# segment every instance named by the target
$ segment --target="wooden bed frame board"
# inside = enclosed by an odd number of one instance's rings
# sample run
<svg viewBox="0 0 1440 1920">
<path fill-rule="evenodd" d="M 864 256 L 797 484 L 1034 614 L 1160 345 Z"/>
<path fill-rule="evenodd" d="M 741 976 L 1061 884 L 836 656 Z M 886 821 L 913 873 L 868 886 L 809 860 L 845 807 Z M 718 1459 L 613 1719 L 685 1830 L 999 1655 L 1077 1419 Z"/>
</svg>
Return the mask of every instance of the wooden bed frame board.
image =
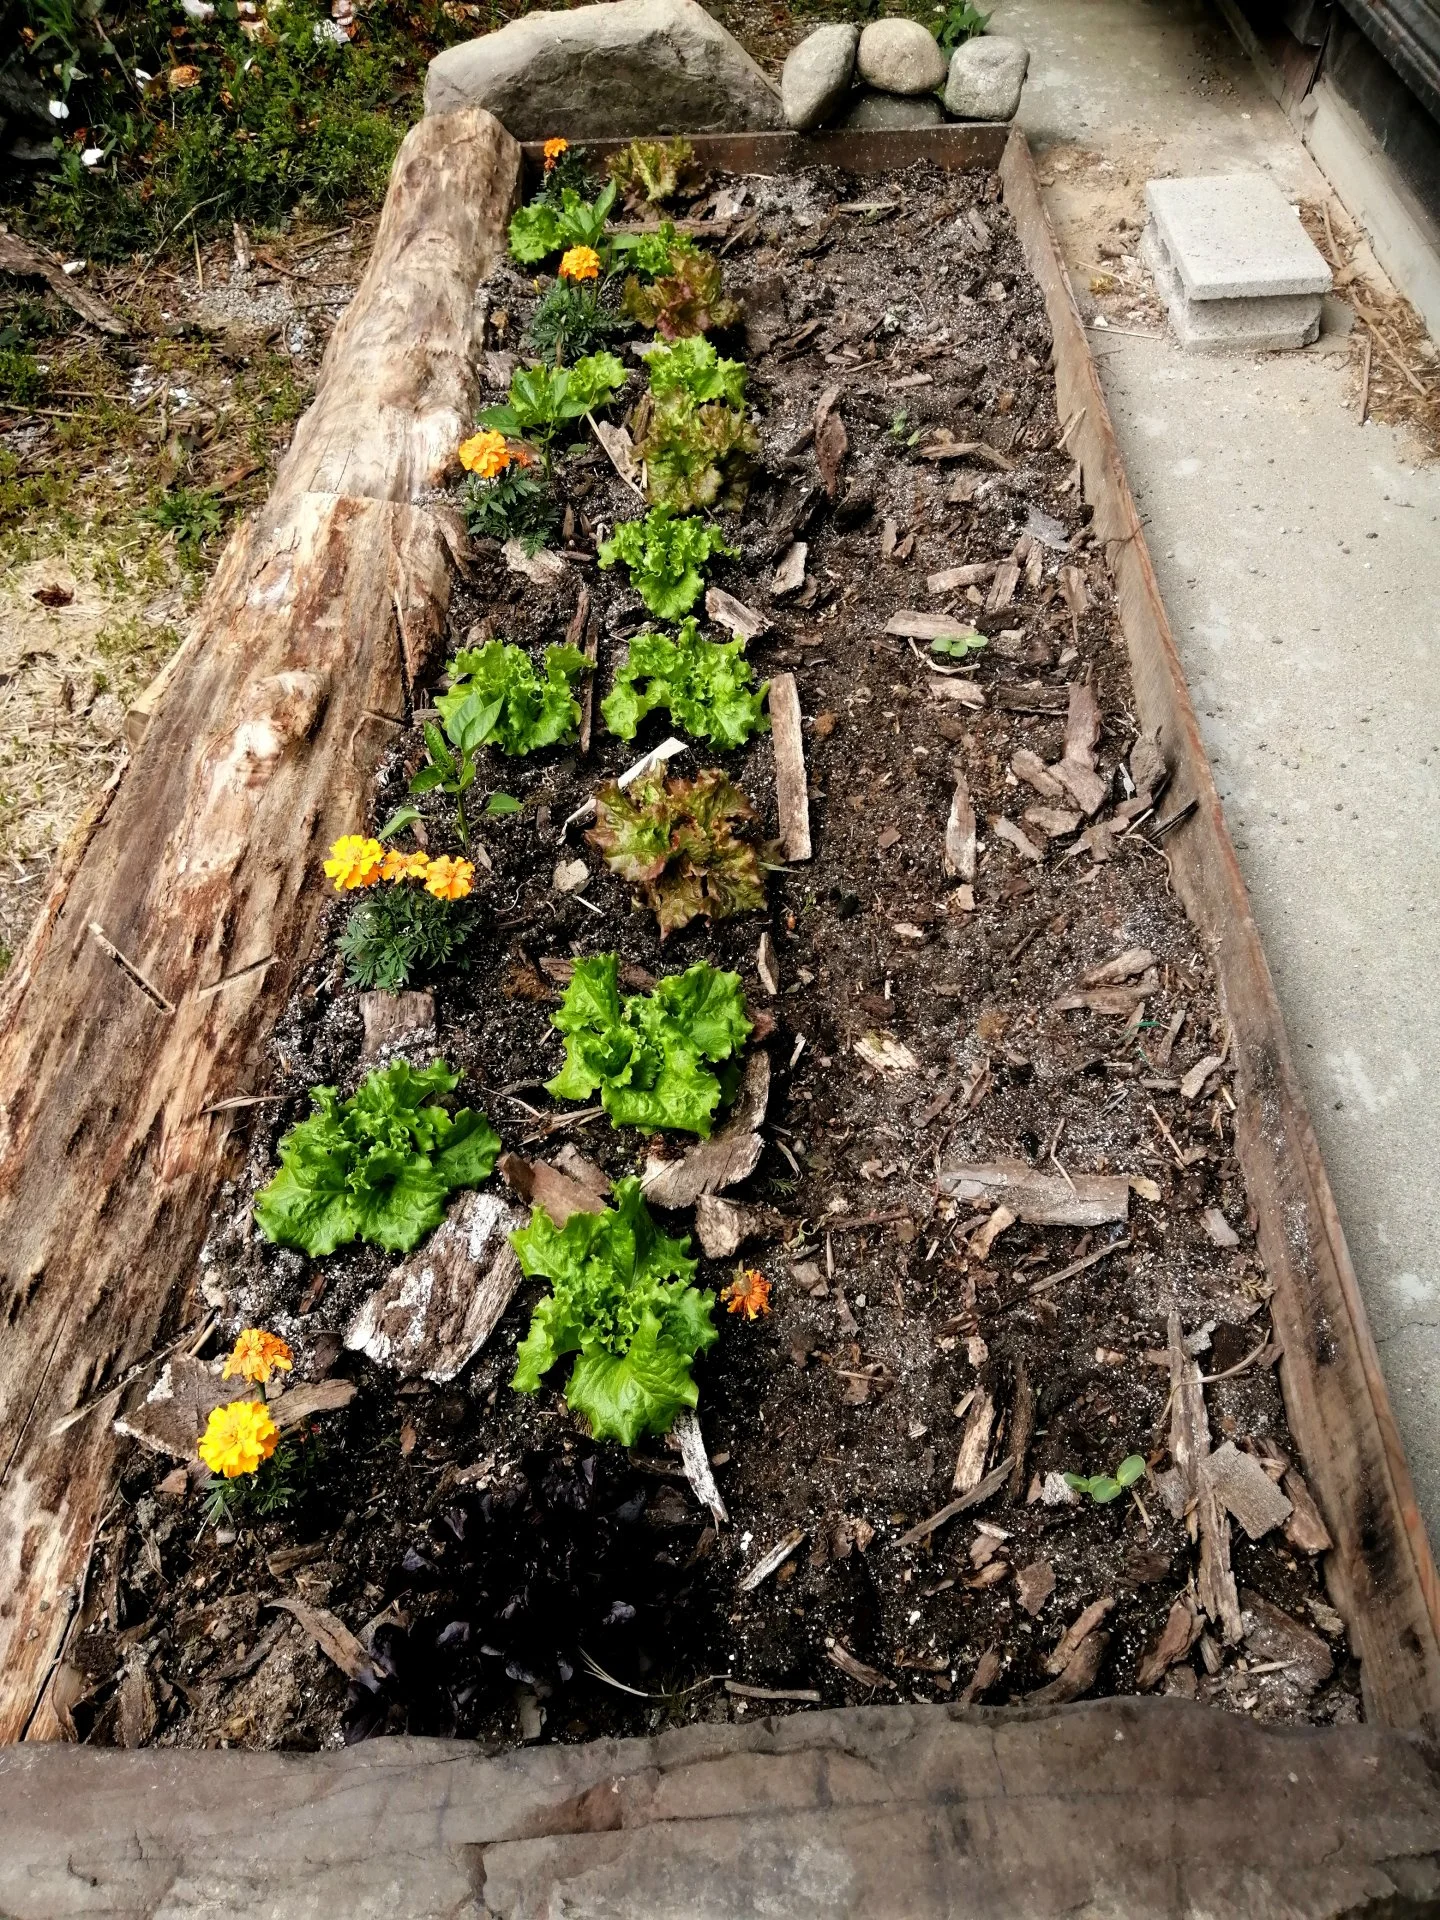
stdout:
<svg viewBox="0 0 1440 1920">
<path fill-rule="evenodd" d="M 47 901 L 0 994 L 0 1312 L 0 1740 L 60 1736 L 46 1691 L 80 1601 L 91 1546 L 112 1488 L 120 1444 L 110 1420 L 144 1364 L 180 1334 L 217 1183 L 237 1170 L 244 1145 L 232 1115 L 205 1113 L 221 1097 L 255 1092 L 267 1038 L 318 935 L 317 851 L 366 807 L 375 763 L 439 637 L 460 542 L 452 518 L 430 501 L 475 406 L 474 294 L 498 257 L 520 178 L 522 151 L 487 114 L 473 110 L 422 121 L 401 146 L 369 268 L 327 351 L 319 385 L 263 512 L 234 535 L 185 645 L 141 715 L 133 761 L 93 804 L 59 858 Z M 1237 1142 L 1271 1282 L 1286 1407 L 1307 1475 L 1336 1543 L 1326 1574 L 1361 1664 L 1367 1711 L 1377 1723 L 1434 1734 L 1440 1727 L 1440 1617 L 1435 1569 L 1337 1215 L 1290 1059 L 1279 1010 L 1078 311 L 1023 135 L 998 126 L 954 126 L 902 132 L 698 136 L 696 153 L 720 168 L 767 172 L 820 164 L 886 175 L 922 159 L 954 168 L 995 167 L 1054 330 L 1058 406 L 1113 570 L 1141 725 L 1158 731 L 1172 774 L 1173 808 L 1198 803 L 1167 841 L 1176 888 L 1215 963 L 1236 1060 Z"/>
</svg>

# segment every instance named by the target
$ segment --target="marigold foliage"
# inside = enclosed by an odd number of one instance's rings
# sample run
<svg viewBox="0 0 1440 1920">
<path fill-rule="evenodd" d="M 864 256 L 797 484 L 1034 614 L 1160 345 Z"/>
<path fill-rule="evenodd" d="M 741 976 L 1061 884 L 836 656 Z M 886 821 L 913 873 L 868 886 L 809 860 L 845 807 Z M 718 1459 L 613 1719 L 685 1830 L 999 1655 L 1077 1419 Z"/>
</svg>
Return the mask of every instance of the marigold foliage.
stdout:
<svg viewBox="0 0 1440 1920">
<path fill-rule="evenodd" d="M 346 965 L 347 983 L 365 989 L 393 992 L 433 978 L 448 966 L 463 968 L 469 964 L 468 940 L 479 924 L 479 913 L 472 898 L 455 904 L 437 898 L 420 886 L 397 886 L 369 895 L 350 915 L 336 945 Z"/>
<path fill-rule="evenodd" d="M 745 657 L 743 637 L 721 644 L 703 637 L 696 619 L 686 618 L 674 636 L 648 631 L 633 637 L 610 694 L 601 703 L 606 726 L 621 739 L 632 739 L 646 715 L 657 707 L 667 709 L 676 725 L 693 737 L 723 750 L 742 746 L 755 732 L 768 730 L 769 720 L 762 710 L 769 682 L 756 686 L 752 669 Z"/>
<path fill-rule="evenodd" d="M 629 570 L 631 583 L 653 615 L 661 619 L 675 619 L 691 610 L 705 586 L 700 569 L 715 555 L 735 556 L 737 550 L 728 544 L 720 530 L 695 517 L 677 519 L 669 509 L 656 506 L 642 518 L 617 524 L 612 538 L 600 545 L 598 557 L 602 570 L 622 561 Z"/>
<path fill-rule="evenodd" d="M 470 534 L 502 541 L 518 538 L 530 554 L 542 546 L 555 525 L 556 514 L 549 487 L 542 476 L 514 462 L 500 475 L 488 481 L 472 475 L 462 501 Z"/>
<path fill-rule="evenodd" d="M 713 256 L 698 250 L 692 253 L 674 252 L 667 271 L 646 285 L 635 275 L 627 279 L 622 296 L 622 309 L 630 318 L 657 331 L 668 340 L 703 334 L 734 325 L 742 315 L 739 303 L 723 294 L 721 264 Z"/>
<path fill-rule="evenodd" d="M 548 362 L 575 362 L 603 348 L 608 339 L 623 328 L 625 322 L 603 305 L 594 282 L 560 278 L 548 291 L 533 313 L 527 335 L 529 345 Z"/>
<path fill-rule="evenodd" d="M 684 1130 L 708 1137 L 715 1112 L 727 1090 L 726 1081 L 708 1069 L 737 1055 L 751 1032 L 739 974 L 718 971 L 703 961 L 659 981 L 652 994 L 621 997 L 618 990 L 618 957 L 613 953 L 579 960 L 552 1024 L 565 1036 L 565 1065 L 546 1087 L 556 1099 L 585 1101 L 597 1091 L 613 1125 Z"/>
<path fill-rule="evenodd" d="M 222 1369 L 222 1378 L 241 1377 L 254 1384 L 266 1384 L 276 1371 L 292 1371 L 293 1355 L 287 1341 L 263 1329 L 247 1328 L 240 1333 Z"/>
<path fill-rule="evenodd" d="M 227 1479 L 255 1473 L 274 1452 L 279 1440 L 279 1428 L 262 1401 L 241 1400 L 211 1410 L 205 1432 L 198 1444 L 199 1457 L 212 1473 Z"/>
<path fill-rule="evenodd" d="M 567 1354 L 578 1355 L 566 1386 L 566 1402 L 587 1420 L 595 1437 L 633 1446 L 643 1433 L 668 1433 L 678 1412 L 699 1402 L 691 1364 L 718 1337 L 713 1320 L 714 1295 L 690 1285 L 696 1269 L 687 1240 L 670 1239 L 658 1230 L 643 1200 L 637 1178 L 617 1181 L 612 1206 L 599 1213 L 576 1212 L 561 1230 L 538 1205 L 528 1225 L 510 1236 L 525 1275 L 550 1279 L 553 1290 L 536 1306 L 526 1338 L 520 1343 L 512 1385 L 521 1392 L 536 1392 L 545 1373 Z"/>
<path fill-rule="evenodd" d="M 596 793 L 597 823 L 587 836 L 612 870 L 635 887 L 640 898 L 656 912 L 662 938 L 701 915 L 715 921 L 765 906 L 765 868 L 778 864 L 775 846 L 759 842 L 755 812 L 744 794 L 722 771 L 711 769 L 691 780 L 667 779 L 657 772 L 643 777 L 627 791 L 612 782 Z"/>
<path fill-rule="evenodd" d="M 313 1116 L 291 1128 L 279 1143 L 280 1170 L 256 1198 L 254 1217 L 268 1239 L 320 1258 L 357 1239 L 397 1252 L 408 1252 L 443 1219 L 447 1196 L 456 1189 L 476 1186 L 489 1175 L 501 1142 L 482 1113 L 463 1108 L 451 1115 L 433 1099 L 453 1092 L 461 1077 L 440 1058 L 420 1072 L 401 1059 L 368 1074 L 353 1097 L 342 1099 L 335 1087 L 312 1088 Z"/>
</svg>

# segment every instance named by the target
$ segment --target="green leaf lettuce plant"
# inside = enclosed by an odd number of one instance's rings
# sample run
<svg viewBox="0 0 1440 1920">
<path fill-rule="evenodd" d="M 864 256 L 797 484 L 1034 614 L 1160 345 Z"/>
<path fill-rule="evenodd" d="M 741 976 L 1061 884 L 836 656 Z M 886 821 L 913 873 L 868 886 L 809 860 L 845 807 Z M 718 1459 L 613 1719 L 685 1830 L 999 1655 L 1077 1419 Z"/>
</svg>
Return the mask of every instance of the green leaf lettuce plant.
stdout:
<svg viewBox="0 0 1440 1920">
<path fill-rule="evenodd" d="M 714 555 L 736 557 L 736 549 L 729 545 L 720 531 L 697 517 L 676 518 L 668 508 L 654 507 L 642 518 L 619 523 L 612 537 L 599 547 L 599 565 L 604 570 L 621 561 L 629 571 L 631 583 L 651 613 L 660 619 L 673 620 L 689 612 L 703 591 L 702 569 Z"/>
<path fill-rule="evenodd" d="M 597 1091 L 613 1125 L 684 1130 L 707 1138 L 727 1084 L 710 1068 L 737 1055 L 751 1032 L 739 975 L 698 962 L 682 973 L 663 977 L 649 995 L 619 996 L 618 959 L 613 952 L 578 961 L 560 1008 L 551 1022 L 565 1037 L 565 1065 L 546 1087 L 556 1099 L 586 1101 Z"/>
<path fill-rule="evenodd" d="M 743 637 L 721 644 L 703 637 L 694 617 L 684 619 L 674 637 L 650 630 L 633 637 L 612 689 L 600 708 L 608 729 L 622 739 L 632 739 L 646 715 L 656 708 L 668 709 L 675 724 L 692 737 L 722 750 L 743 745 L 755 732 L 768 730 L 769 721 L 762 710 L 769 682 L 756 686 L 752 669 L 745 657 Z"/>
<path fill-rule="evenodd" d="M 402 1059 L 369 1073 L 353 1096 L 343 1100 L 334 1086 L 312 1088 L 313 1116 L 288 1130 L 279 1144 L 280 1170 L 256 1198 L 254 1216 L 266 1238 L 318 1258 L 358 1239 L 393 1252 L 408 1252 L 442 1220 L 450 1192 L 480 1184 L 490 1174 L 501 1143 L 483 1113 L 463 1108 L 452 1115 L 436 1101 L 454 1091 L 462 1076 L 440 1059 L 418 1072 Z"/>
<path fill-rule="evenodd" d="M 477 649 L 461 649 L 449 663 L 450 689 L 434 702 L 450 741 L 473 753 L 482 745 L 491 745 L 513 758 L 545 747 L 567 743 L 576 737 L 581 712 L 573 690 L 576 681 L 591 665 L 583 653 L 569 644 L 546 647 L 542 674 L 522 647 L 492 639 Z"/>
<path fill-rule="evenodd" d="M 574 187 L 562 187 L 557 201 L 546 194 L 538 195 L 516 212 L 509 224 L 509 242 L 512 255 L 522 265 L 534 265 L 558 252 L 577 246 L 591 247 L 605 260 L 608 253 L 605 229 L 618 189 L 612 180 L 593 202 L 585 200 Z"/>
<path fill-rule="evenodd" d="M 714 1294 L 692 1286 L 697 1262 L 689 1256 L 689 1239 L 672 1240 L 658 1230 L 643 1200 L 637 1178 L 617 1181 L 612 1206 L 599 1213 L 577 1212 L 559 1229 L 539 1206 L 528 1225 L 510 1236 L 525 1276 L 549 1279 L 552 1291 L 536 1305 L 527 1335 L 519 1345 L 512 1387 L 521 1392 L 536 1392 L 544 1375 L 569 1354 L 577 1355 L 564 1391 L 568 1405 L 587 1420 L 595 1437 L 632 1447 L 643 1434 L 667 1434 L 679 1412 L 698 1403 L 698 1388 L 690 1372 L 696 1356 L 715 1343 Z"/>
</svg>

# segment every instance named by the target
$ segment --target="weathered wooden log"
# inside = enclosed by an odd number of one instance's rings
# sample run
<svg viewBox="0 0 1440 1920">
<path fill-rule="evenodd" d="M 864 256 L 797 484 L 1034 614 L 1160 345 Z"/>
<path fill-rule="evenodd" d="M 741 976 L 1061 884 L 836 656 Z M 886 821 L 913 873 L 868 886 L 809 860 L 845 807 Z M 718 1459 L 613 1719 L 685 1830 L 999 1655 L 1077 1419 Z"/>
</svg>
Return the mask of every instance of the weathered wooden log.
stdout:
<svg viewBox="0 0 1440 1920">
<path fill-rule="evenodd" d="M 0 1741 L 54 1730 L 37 1703 L 63 1639 L 116 1460 L 115 1397 L 97 1397 L 180 1330 L 216 1184 L 240 1164 L 239 1115 L 213 1105 L 255 1087 L 270 1029 L 310 952 L 325 903 L 318 867 L 330 840 L 364 821 L 377 758 L 405 720 L 410 682 L 428 665 L 440 636 L 463 531 L 445 509 L 420 502 L 448 460 L 475 398 L 471 356 L 474 291 L 497 257 L 519 173 L 519 149 L 491 116 L 475 110 L 420 123 L 401 145 L 370 269 L 328 350 L 315 406 L 300 427 L 265 510 L 233 536 L 135 756 L 61 856 L 49 896 L 0 998 L 0 1436 Z M 90 1402 L 93 1409 L 56 1437 L 55 1423 Z"/>
</svg>

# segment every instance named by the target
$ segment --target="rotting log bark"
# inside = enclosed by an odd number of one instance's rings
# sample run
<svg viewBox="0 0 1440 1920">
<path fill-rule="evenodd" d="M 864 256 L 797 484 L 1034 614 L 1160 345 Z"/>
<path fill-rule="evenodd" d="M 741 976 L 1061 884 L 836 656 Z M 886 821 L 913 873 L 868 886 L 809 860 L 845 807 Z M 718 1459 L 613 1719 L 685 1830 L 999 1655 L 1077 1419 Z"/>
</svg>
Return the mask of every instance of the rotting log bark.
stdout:
<svg viewBox="0 0 1440 1920">
<path fill-rule="evenodd" d="M 490 116 L 472 111 L 419 124 L 401 145 L 371 266 L 328 351 L 318 393 L 263 512 L 234 535 L 133 760 L 62 856 L 51 892 L 0 999 L 0 1313 L 0 1740 L 59 1731 L 39 1697 L 68 1627 L 73 1595 L 116 1463 L 112 1398 L 53 1438 L 53 1424 L 171 1339 L 192 1309 L 187 1295 L 217 1182 L 239 1166 L 242 1114 L 204 1110 L 257 1084 L 267 1035 L 310 952 L 325 905 L 317 869 L 330 840 L 365 820 L 377 758 L 405 720 L 409 686 L 435 653 L 463 535 L 448 511 L 419 501 L 452 450 L 473 398 L 470 350 L 474 290 L 498 257 L 519 170 L 519 148 Z"/>
<path fill-rule="evenodd" d="M 1258 1222 L 1258 1246 L 1274 1290 L 1271 1313 L 1283 1350 L 1280 1375 L 1288 1419 L 1336 1549 L 1326 1561 L 1327 1580 L 1359 1658 L 1367 1712 L 1393 1726 L 1440 1729 L 1440 1584 L 1336 1208 L 1289 1052 L 1282 1017 L 1118 449 L 1098 376 L 1023 135 L 1011 136 L 999 170 L 1028 264 L 1044 295 L 1054 338 L 1058 410 L 1111 566 L 1141 727 L 1158 741 L 1173 780 L 1166 804 L 1171 817 L 1196 800 L 1196 811 L 1164 841 L 1177 893 L 1210 945 L 1232 1038 L 1238 1104 L 1236 1147 Z"/>
</svg>

